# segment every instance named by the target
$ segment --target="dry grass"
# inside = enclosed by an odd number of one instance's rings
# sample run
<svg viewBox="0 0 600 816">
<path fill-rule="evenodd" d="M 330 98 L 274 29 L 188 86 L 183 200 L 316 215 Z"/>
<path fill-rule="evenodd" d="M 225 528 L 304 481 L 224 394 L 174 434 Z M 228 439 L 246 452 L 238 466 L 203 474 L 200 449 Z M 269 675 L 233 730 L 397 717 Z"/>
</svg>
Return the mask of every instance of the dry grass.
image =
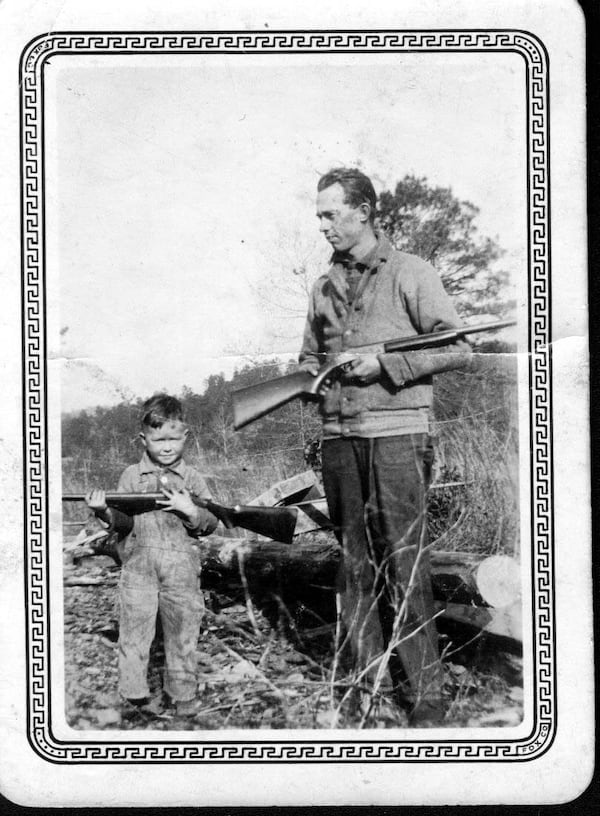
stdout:
<svg viewBox="0 0 600 816">
<path fill-rule="evenodd" d="M 277 449 L 260 455 L 241 453 L 234 459 L 227 459 L 217 454 L 189 457 L 189 461 L 197 467 L 209 480 L 209 486 L 216 500 L 226 503 L 249 503 L 273 484 L 291 477 L 307 469 L 300 451 L 288 451 Z"/>
</svg>

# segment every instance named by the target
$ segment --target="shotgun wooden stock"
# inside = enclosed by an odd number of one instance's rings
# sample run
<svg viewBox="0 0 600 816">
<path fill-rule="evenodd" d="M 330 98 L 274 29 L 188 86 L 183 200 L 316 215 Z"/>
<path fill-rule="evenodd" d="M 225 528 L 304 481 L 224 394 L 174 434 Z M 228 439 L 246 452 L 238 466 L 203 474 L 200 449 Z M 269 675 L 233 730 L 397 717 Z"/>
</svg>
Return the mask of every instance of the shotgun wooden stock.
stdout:
<svg viewBox="0 0 600 816">
<path fill-rule="evenodd" d="M 339 360 L 333 360 L 323 365 L 316 376 L 302 370 L 261 383 L 233 391 L 233 398 L 234 428 L 238 430 L 272 411 L 297 398 L 310 399 L 317 399 L 320 391 L 325 385 L 329 377 L 342 368 L 346 363 Z"/>
</svg>

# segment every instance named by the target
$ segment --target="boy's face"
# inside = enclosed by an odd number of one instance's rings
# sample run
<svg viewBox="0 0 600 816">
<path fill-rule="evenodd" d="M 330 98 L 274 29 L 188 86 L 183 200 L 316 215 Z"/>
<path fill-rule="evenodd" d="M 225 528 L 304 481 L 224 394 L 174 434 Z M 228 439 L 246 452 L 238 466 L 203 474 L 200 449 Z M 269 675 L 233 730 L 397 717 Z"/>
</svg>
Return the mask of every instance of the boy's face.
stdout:
<svg viewBox="0 0 600 816">
<path fill-rule="evenodd" d="M 159 429 L 146 426 L 140 436 L 147 452 L 152 461 L 163 466 L 171 466 L 177 463 L 182 457 L 188 432 L 183 422 L 177 420 L 165 422 Z"/>
</svg>

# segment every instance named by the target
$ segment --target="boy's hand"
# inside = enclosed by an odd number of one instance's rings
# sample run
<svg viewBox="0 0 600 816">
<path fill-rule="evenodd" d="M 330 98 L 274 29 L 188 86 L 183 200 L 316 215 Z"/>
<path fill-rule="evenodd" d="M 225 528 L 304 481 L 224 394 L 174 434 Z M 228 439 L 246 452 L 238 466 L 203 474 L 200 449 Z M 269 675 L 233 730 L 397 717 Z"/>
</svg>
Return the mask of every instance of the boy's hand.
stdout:
<svg viewBox="0 0 600 816">
<path fill-rule="evenodd" d="M 107 524 L 112 524 L 112 512 L 106 502 L 106 495 L 104 490 L 95 488 L 85 495 L 85 500 L 87 505 L 94 513 L 96 517 Z"/>
<path fill-rule="evenodd" d="M 309 361 L 307 360 L 299 366 L 300 370 L 305 371 L 309 373 L 313 376 L 317 376 L 320 369 L 320 365 L 318 361 L 314 360 Z"/>
<path fill-rule="evenodd" d="M 176 489 L 164 487 L 160 490 L 165 496 L 165 500 L 160 500 L 156 503 L 161 506 L 164 511 L 171 512 L 177 512 L 187 518 L 190 522 L 194 522 L 198 516 L 199 509 L 192 499 L 189 491 L 185 488 Z"/>
<path fill-rule="evenodd" d="M 86 504 L 96 514 L 103 514 L 108 510 L 108 506 L 106 502 L 106 495 L 104 490 L 96 488 L 87 493 L 85 497 Z"/>
</svg>

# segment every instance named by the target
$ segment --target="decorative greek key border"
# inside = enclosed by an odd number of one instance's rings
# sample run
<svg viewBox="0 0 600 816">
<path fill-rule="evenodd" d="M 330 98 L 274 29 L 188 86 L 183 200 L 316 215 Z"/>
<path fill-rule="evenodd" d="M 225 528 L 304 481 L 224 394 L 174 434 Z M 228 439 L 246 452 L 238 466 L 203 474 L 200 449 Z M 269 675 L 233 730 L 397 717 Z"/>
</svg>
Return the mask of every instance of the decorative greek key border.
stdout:
<svg viewBox="0 0 600 816">
<path fill-rule="evenodd" d="M 552 490 L 550 298 L 549 128 L 548 57 L 543 44 L 529 32 L 506 30 L 193 32 L 56 32 L 35 38 L 23 51 L 20 70 L 21 131 L 23 350 L 25 529 L 28 738 L 33 749 L 45 760 L 57 763 L 157 763 L 378 762 L 519 761 L 538 757 L 550 747 L 556 728 Z M 52 734 L 51 711 L 48 574 L 49 570 L 46 411 L 44 165 L 44 67 L 48 59 L 70 54 L 275 54 L 321 52 L 373 53 L 508 52 L 520 54 L 526 66 L 528 215 L 529 221 L 529 354 L 531 451 L 534 725 L 530 736 L 515 741 L 498 739 L 431 740 L 424 732 L 408 740 L 323 740 L 315 736 L 301 741 L 263 740 L 249 732 L 247 741 L 203 740 L 196 738 L 144 741 L 143 731 L 135 743 L 119 739 L 63 741 Z"/>
</svg>

